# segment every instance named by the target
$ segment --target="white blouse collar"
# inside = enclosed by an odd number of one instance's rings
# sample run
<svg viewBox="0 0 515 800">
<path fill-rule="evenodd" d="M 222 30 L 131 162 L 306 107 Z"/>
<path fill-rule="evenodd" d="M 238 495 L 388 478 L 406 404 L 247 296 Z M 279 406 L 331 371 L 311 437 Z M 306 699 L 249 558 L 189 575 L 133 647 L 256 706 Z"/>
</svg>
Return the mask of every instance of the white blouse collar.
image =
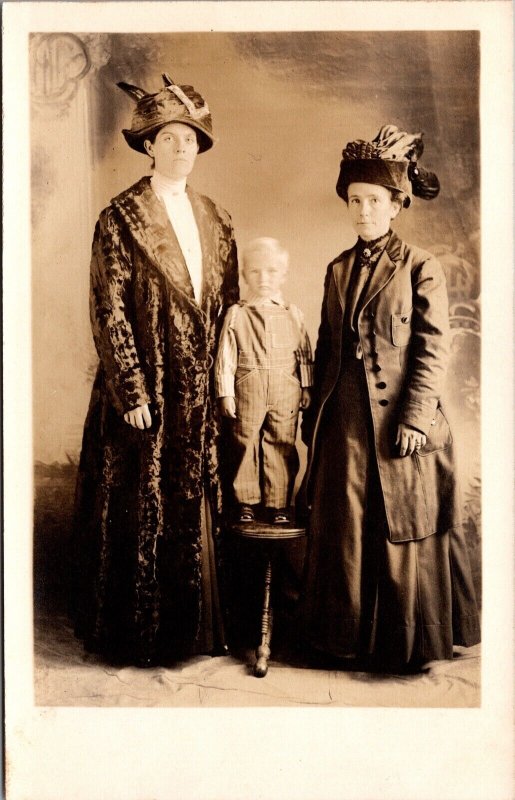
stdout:
<svg viewBox="0 0 515 800">
<path fill-rule="evenodd" d="M 158 196 L 180 196 L 185 194 L 186 186 L 186 178 L 176 181 L 154 170 L 151 180 L 152 187 Z"/>
</svg>

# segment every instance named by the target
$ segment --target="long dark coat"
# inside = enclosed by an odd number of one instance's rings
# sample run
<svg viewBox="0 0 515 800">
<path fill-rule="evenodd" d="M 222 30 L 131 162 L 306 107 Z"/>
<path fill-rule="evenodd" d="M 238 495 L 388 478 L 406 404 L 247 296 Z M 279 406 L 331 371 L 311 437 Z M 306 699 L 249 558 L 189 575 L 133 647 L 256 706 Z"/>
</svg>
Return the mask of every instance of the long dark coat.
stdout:
<svg viewBox="0 0 515 800">
<path fill-rule="evenodd" d="M 77 632 L 92 649 L 109 650 L 126 658 L 147 660 L 160 650 L 187 654 L 198 636 L 201 607 L 201 505 L 206 491 L 215 512 L 213 535 L 218 542 L 221 499 L 218 465 L 219 426 L 215 415 L 212 367 L 217 336 L 225 308 L 238 300 L 237 254 L 230 216 L 208 198 L 187 189 L 200 234 L 203 262 L 202 305 L 196 303 L 188 270 L 164 206 L 145 177 L 117 197 L 101 214 L 95 232 L 92 252 L 90 309 L 94 339 L 100 361 L 85 425 L 77 491 L 76 552 L 78 556 L 77 593 Z M 124 412 L 148 402 L 153 425 L 144 432 L 133 428 L 123 421 Z"/>
<path fill-rule="evenodd" d="M 370 411 L 373 423 L 375 450 L 391 541 L 403 541 L 423 538 L 436 532 L 449 530 L 460 522 L 453 443 L 442 400 L 449 349 L 448 303 L 444 274 L 437 260 L 430 254 L 401 240 L 394 233 L 377 264 L 367 289 L 358 318 L 358 329 L 365 370 Z M 326 278 L 321 321 L 315 359 L 315 402 L 313 408 L 314 426 L 310 465 L 314 462 L 322 412 L 335 387 L 339 374 L 344 343 L 342 337 L 348 287 L 355 256 L 354 248 L 343 253 L 329 265 Z M 395 440 L 398 423 L 408 424 L 427 435 L 427 443 L 414 458 L 398 458 Z"/>
<path fill-rule="evenodd" d="M 311 513 L 303 604 L 306 635 L 314 645 L 339 655 L 369 652 L 401 663 L 452 657 L 452 644 L 472 645 L 479 641 L 479 623 L 465 539 L 460 521 L 460 505 L 453 440 L 442 401 L 449 348 L 448 303 L 443 269 L 430 253 L 406 244 L 393 233 L 375 268 L 360 305 L 357 321 L 358 342 L 353 343 L 346 308 L 356 248 L 344 252 L 328 266 L 315 359 L 314 401 L 303 423 L 303 438 L 310 446 L 306 484 Z M 399 457 L 396 436 L 398 423 L 405 423 L 427 434 L 427 444 L 410 457 Z M 362 360 L 355 359 L 356 344 L 362 353 Z"/>
</svg>

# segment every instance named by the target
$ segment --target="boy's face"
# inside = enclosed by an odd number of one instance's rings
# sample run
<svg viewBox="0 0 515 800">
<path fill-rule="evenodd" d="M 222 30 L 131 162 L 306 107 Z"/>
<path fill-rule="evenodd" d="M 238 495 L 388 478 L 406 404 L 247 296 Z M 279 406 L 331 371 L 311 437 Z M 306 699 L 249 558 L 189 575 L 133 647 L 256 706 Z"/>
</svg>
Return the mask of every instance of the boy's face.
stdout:
<svg viewBox="0 0 515 800">
<path fill-rule="evenodd" d="M 266 251 L 256 251 L 248 254 L 244 268 L 243 275 L 251 293 L 263 298 L 269 298 L 276 294 L 285 281 L 286 277 L 286 268 L 279 258 L 274 252 Z"/>
</svg>

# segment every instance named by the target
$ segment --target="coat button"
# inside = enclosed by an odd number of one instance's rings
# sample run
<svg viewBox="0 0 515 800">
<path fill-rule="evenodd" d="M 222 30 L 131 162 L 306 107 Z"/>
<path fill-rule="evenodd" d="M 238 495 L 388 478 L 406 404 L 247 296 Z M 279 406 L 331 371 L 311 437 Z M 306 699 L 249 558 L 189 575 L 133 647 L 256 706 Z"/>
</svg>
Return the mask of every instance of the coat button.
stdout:
<svg viewBox="0 0 515 800">
<path fill-rule="evenodd" d="M 383 406 L 387 406 L 389 403 L 389 401 L 385 399 L 381 399 L 380 401 L 379 399 L 379 405 Z"/>
<path fill-rule="evenodd" d="M 401 322 L 404 323 L 408 323 L 409 321 L 409 317 L 405 316 L 404 316 L 401 318 Z"/>
<path fill-rule="evenodd" d="M 382 382 L 377 383 L 377 388 L 381 389 L 385 389 L 387 386 L 387 385 L 384 381 L 380 381 Z"/>
<path fill-rule="evenodd" d="M 380 372 L 381 370 L 381 366 L 378 364 L 376 364 L 372 366 L 372 371 L 376 372 Z"/>
</svg>

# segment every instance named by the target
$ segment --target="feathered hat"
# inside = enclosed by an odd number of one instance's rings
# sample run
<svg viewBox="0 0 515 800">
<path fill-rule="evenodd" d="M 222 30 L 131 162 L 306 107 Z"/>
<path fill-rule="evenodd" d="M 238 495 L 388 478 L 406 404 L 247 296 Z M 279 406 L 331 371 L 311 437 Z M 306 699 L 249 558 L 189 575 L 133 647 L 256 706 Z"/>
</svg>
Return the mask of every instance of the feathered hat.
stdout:
<svg viewBox="0 0 515 800">
<path fill-rule="evenodd" d="M 131 129 L 123 129 L 123 134 L 130 147 L 145 154 L 144 142 L 166 124 L 173 122 L 180 122 L 194 128 L 197 132 L 199 144 L 199 152 L 203 152 L 211 148 L 215 142 L 212 131 L 212 118 L 207 104 L 191 85 L 176 85 L 168 73 L 162 75 L 165 88 L 156 93 L 150 94 L 140 88 L 121 81 L 117 85 L 137 102 L 133 114 Z"/>
<path fill-rule="evenodd" d="M 402 192 L 404 196 L 403 205 L 409 207 L 412 194 L 427 200 L 435 198 L 439 194 L 440 184 L 436 175 L 418 166 L 418 160 L 423 152 L 422 133 L 411 134 L 399 130 L 395 125 L 385 125 L 379 131 L 375 138 L 371 141 L 358 140 L 348 143 L 342 154 L 339 176 L 336 187 L 337 194 L 347 202 L 347 189 L 351 183 L 360 182 L 376 184 Z"/>
</svg>

